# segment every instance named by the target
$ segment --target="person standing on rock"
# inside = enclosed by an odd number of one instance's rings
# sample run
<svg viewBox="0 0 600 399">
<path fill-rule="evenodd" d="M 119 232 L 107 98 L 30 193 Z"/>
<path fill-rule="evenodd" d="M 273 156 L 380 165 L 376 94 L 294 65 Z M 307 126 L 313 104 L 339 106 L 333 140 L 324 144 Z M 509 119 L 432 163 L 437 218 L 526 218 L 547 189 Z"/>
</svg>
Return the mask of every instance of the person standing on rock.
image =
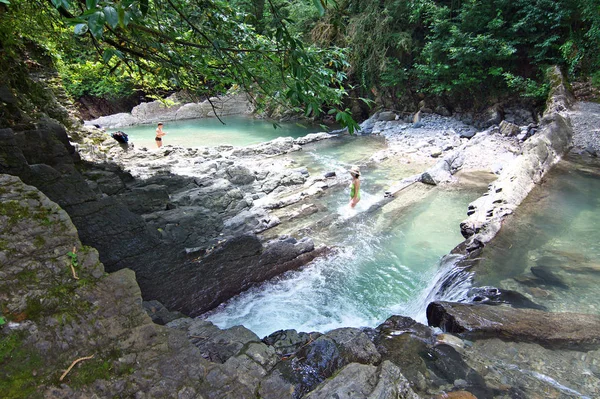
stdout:
<svg viewBox="0 0 600 399">
<path fill-rule="evenodd" d="M 352 182 L 350 185 L 350 200 L 349 205 L 353 209 L 360 200 L 360 171 L 358 166 L 352 166 L 349 171 L 352 177 Z"/>
<path fill-rule="evenodd" d="M 162 130 L 163 128 L 163 123 L 158 123 L 156 131 L 156 135 L 155 140 L 156 144 L 159 149 L 162 145 L 162 137 L 167 134 Z"/>
</svg>

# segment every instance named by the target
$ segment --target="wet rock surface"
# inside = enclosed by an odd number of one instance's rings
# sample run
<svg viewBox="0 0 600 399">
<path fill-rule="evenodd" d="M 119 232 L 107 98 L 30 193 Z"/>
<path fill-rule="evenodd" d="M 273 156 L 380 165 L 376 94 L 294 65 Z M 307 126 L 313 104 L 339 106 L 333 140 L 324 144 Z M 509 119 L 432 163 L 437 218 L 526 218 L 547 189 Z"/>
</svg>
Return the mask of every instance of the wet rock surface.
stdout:
<svg viewBox="0 0 600 399">
<path fill-rule="evenodd" d="M 214 308 L 224 301 L 252 286 L 289 270 L 296 269 L 325 253 L 327 249 L 323 247 L 315 247 L 311 239 L 297 239 L 289 237 L 283 237 L 263 244 L 256 235 L 244 235 L 236 237 L 221 244 L 203 257 L 181 263 L 170 269 L 171 276 L 168 281 L 161 281 L 160 292 L 171 292 L 165 304 L 168 308 L 179 309 L 189 316 L 195 316 Z M 181 295 L 182 286 L 189 287 L 186 295 Z"/>
<path fill-rule="evenodd" d="M 520 342 L 533 342 L 549 348 L 561 348 L 596 349 L 600 343 L 600 316 L 586 314 L 568 313 L 552 313 L 529 309 L 518 309 L 501 306 L 478 305 L 443 302 L 432 302 L 427 309 L 428 324 L 451 333 L 463 333 L 472 338 L 504 337 L 503 339 Z"/>
<path fill-rule="evenodd" d="M 302 266 L 324 252 L 323 247 L 316 250 L 308 240 L 293 244 L 287 237 L 267 245 L 258 257 L 247 259 L 247 277 L 232 268 L 231 259 L 218 266 L 235 278 L 222 279 L 217 287 L 209 285 L 214 281 L 203 276 L 186 279 L 187 274 L 203 269 L 189 259 L 190 254 L 197 260 L 223 245 L 234 250 L 239 247 L 226 243 L 238 237 L 263 231 L 280 223 L 279 219 L 270 215 L 264 207 L 253 207 L 254 198 L 296 189 L 306 181 L 306 172 L 301 169 L 275 168 L 272 173 L 256 174 L 261 169 L 230 160 L 225 161 L 219 150 L 202 151 L 202 162 L 198 163 L 198 151 L 166 149 L 160 158 L 189 154 L 189 165 L 208 171 L 197 178 L 171 174 L 164 170 L 165 158 L 153 163 L 141 163 L 143 178 L 136 177 L 103 155 L 89 157 L 93 162 L 81 163 L 62 126 L 44 119 L 37 130 L 18 132 L 6 129 L 2 135 L 3 172 L 16 173 L 28 183 L 36 186 L 69 213 L 84 243 L 98 249 L 103 263 L 110 272 L 127 266 L 135 270 L 146 299 L 157 299 L 168 307 L 195 314 L 211 308 L 252 285 L 288 270 Z M 252 153 L 276 153 L 293 149 L 294 141 L 279 140 L 271 145 L 263 144 L 255 147 Z M 130 152 L 111 142 L 110 147 L 125 159 L 141 161 Z M 326 134 L 313 136 L 305 141 L 319 140 L 330 136 Z M 194 298 L 186 306 L 180 305 L 187 297 Z M 173 277 L 171 270 L 180 270 Z M 204 306 L 195 306 L 202 301 Z"/>
</svg>

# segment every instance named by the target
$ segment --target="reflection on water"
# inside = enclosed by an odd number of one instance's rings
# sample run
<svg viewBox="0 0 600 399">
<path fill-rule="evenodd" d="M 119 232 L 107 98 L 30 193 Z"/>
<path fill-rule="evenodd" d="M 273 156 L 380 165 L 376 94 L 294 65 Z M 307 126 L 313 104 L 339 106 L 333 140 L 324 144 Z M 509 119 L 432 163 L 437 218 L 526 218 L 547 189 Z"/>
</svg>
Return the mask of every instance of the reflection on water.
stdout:
<svg viewBox="0 0 600 399">
<path fill-rule="evenodd" d="M 298 221 L 295 228 L 324 219 L 328 221 L 323 227 L 310 229 L 310 235 L 318 243 L 323 243 L 336 248 L 335 253 L 298 271 L 293 271 L 245 292 L 203 316 L 222 328 L 242 324 L 262 337 L 280 329 L 295 329 L 299 331 L 325 331 L 344 326 L 375 326 L 393 314 L 417 315 L 423 313 L 422 294 L 437 271 L 439 259 L 461 241 L 458 224 L 464 218 L 468 203 L 480 195 L 472 190 L 451 190 L 433 189 L 424 186 L 406 194 L 406 198 L 394 201 L 375 213 L 365 212 L 370 205 L 380 200 L 384 191 L 393 181 L 414 173 L 413 166 L 381 165 L 361 167 L 361 200 L 355 209 L 348 208 L 349 194 L 346 185 L 330 188 L 321 198 L 311 199 L 321 211 L 303 220 Z M 350 164 L 363 164 L 376 151 L 384 147 L 385 143 L 377 138 L 345 138 L 341 140 L 330 140 L 322 146 L 309 147 L 290 155 L 300 165 L 308 165 L 312 174 L 333 171 L 345 175 Z"/>
<path fill-rule="evenodd" d="M 552 312 L 600 313 L 600 200 L 600 163 L 571 155 L 550 172 L 541 186 L 536 187 L 511 218 L 506 221 L 497 237 L 484 249 L 480 263 L 474 269 L 474 285 L 493 285 L 501 288 L 519 291 Z M 600 350 L 579 351 L 573 350 L 551 350 L 536 344 L 503 341 L 498 339 L 485 339 L 473 342 L 462 355 L 468 363 L 484 375 L 487 385 L 498 387 L 518 387 L 526 397 L 587 398 L 600 398 Z"/>
<path fill-rule="evenodd" d="M 207 118 L 165 122 L 164 129 L 167 134 L 163 139 L 163 144 L 193 148 L 202 146 L 211 147 L 223 145 L 246 146 L 268 141 L 280 137 L 289 137 L 298 138 L 309 133 L 322 132 L 323 128 L 317 125 L 309 125 L 305 123 L 279 123 L 276 129 L 271 121 L 238 116 L 230 116 L 221 118 L 225 124 L 221 123 L 217 118 Z M 130 141 L 139 147 L 155 148 L 155 124 L 149 124 L 122 128 L 122 130 L 129 135 Z"/>
<path fill-rule="evenodd" d="M 600 314 L 600 216 L 600 169 L 598 164 L 571 156 L 552 170 L 541 187 L 537 187 L 505 225 L 493 243 L 486 248 L 483 254 L 484 259 L 476 270 L 475 283 L 479 285 L 494 285 L 523 292 L 534 300 L 545 305 L 552 311 L 564 311 Z"/>
</svg>

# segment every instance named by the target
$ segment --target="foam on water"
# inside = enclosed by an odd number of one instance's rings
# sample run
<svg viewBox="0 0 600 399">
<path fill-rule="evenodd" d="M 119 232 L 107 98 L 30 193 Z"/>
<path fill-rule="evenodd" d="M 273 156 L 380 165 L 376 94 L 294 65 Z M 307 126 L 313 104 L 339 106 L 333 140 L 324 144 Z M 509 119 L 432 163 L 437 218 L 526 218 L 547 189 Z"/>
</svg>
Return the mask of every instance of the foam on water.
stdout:
<svg viewBox="0 0 600 399">
<path fill-rule="evenodd" d="M 393 314 L 407 314 L 413 310 L 424 313 L 423 292 L 430 289 L 432 277 L 438 272 L 438 260 L 461 240 L 456 228 L 467 204 L 476 194 L 470 193 L 445 192 L 427 199 L 424 205 L 415 206 L 410 212 L 402 213 L 383 231 L 377 217 L 365 212 L 378 198 L 379 194 L 363 191 L 361 200 L 355 209 L 349 208 L 346 193 L 335 207 L 340 220 L 352 219 L 342 224 L 343 234 L 335 233 L 335 253 L 326 258 L 317 260 L 302 270 L 290 272 L 239 295 L 203 316 L 223 329 L 236 325 L 244 325 L 262 337 L 280 329 L 295 329 L 299 331 L 318 331 L 323 332 L 340 327 L 374 327 Z M 448 236 L 447 230 L 456 230 L 456 234 Z"/>
</svg>

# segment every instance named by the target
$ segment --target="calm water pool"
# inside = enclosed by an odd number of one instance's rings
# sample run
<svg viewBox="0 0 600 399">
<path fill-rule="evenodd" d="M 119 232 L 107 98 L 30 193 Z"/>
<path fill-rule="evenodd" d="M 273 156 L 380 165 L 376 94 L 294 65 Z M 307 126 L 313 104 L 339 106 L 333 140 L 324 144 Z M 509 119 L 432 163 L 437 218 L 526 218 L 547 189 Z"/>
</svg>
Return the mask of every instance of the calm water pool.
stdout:
<svg viewBox="0 0 600 399">
<path fill-rule="evenodd" d="M 548 175 L 543 185 L 535 188 L 511 218 L 505 224 L 497 237 L 483 252 L 483 261 L 476 267 L 474 283 L 478 285 L 493 285 L 525 293 L 535 301 L 548 307 L 552 311 L 563 311 L 600 314 L 600 163 L 593 160 L 585 160 L 575 155 L 560 162 Z"/>
<path fill-rule="evenodd" d="M 299 123 L 280 123 L 276 129 L 271 121 L 238 116 L 222 117 L 224 124 L 215 118 L 208 118 L 179 121 L 164 122 L 164 130 L 167 134 L 163 139 L 163 145 L 171 145 L 187 147 L 214 146 L 224 145 L 245 146 L 269 141 L 278 137 L 286 137 L 290 136 L 296 138 L 311 133 L 324 131 L 323 127 L 316 125 L 311 125 Z M 128 134 L 130 139 L 136 146 L 152 148 L 157 147 L 154 140 L 155 136 L 156 125 L 138 125 L 120 129 Z"/>
</svg>

